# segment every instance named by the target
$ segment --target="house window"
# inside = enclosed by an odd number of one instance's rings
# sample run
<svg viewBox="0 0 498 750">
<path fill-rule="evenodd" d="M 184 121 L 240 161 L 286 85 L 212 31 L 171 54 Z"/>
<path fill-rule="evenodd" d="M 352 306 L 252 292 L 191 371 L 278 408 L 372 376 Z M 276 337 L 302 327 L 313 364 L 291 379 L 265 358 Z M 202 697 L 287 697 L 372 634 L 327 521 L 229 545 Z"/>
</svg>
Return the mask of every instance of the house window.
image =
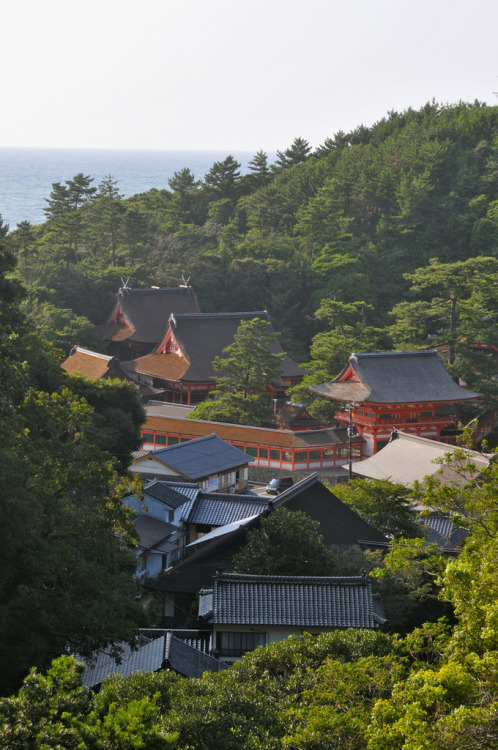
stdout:
<svg viewBox="0 0 498 750">
<path fill-rule="evenodd" d="M 245 448 L 245 453 L 250 456 L 253 457 L 257 457 L 258 451 L 257 447 L 247 446 Z"/>
<path fill-rule="evenodd" d="M 259 449 L 259 457 L 265 459 L 269 458 L 268 457 L 268 449 L 260 448 Z"/>
<path fill-rule="evenodd" d="M 171 436 L 168 436 L 168 445 L 174 445 L 179 443 L 180 441 L 178 437 L 173 436 L 169 435 Z"/>
<path fill-rule="evenodd" d="M 389 413 L 383 413 L 379 415 L 380 420 L 381 419 L 391 419 L 392 415 Z"/>
<path fill-rule="evenodd" d="M 279 461 L 280 459 L 280 450 L 270 450 L 270 459 Z"/>
<path fill-rule="evenodd" d="M 295 454 L 295 460 L 296 462 L 307 461 L 307 451 L 297 451 Z"/>
<path fill-rule="evenodd" d="M 282 454 L 282 460 L 287 462 L 291 462 L 292 460 L 292 452 L 288 451 L 283 451 Z"/>
<path fill-rule="evenodd" d="M 262 632 L 218 632 L 216 635 L 216 646 L 217 650 L 221 656 L 241 656 L 245 653 L 253 650 L 259 646 L 266 646 L 266 634 Z"/>
<path fill-rule="evenodd" d="M 153 443 L 154 441 L 154 435 L 151 433 L 142 433 L 142 441 L 148 443 Z"/>
<path fill-rule="evenodd" d="M 431 411 L 422 411 L 420 414 L 421 417 L 431 417 L 433 416 L 433 412 Z"/>
<path fill-rule="evenodd" d="M 158 445 L 166 445 L 166 435 L 156 435 L 155 438 L 155 443 Z"/>
<path fill-rule="evenodd" d="M 309 452 L 309 457 L 310 461 L 314 461 L 322 459 L 321 458 L 321 451 L 319 450 L 314 450 Z"/>
</svg>

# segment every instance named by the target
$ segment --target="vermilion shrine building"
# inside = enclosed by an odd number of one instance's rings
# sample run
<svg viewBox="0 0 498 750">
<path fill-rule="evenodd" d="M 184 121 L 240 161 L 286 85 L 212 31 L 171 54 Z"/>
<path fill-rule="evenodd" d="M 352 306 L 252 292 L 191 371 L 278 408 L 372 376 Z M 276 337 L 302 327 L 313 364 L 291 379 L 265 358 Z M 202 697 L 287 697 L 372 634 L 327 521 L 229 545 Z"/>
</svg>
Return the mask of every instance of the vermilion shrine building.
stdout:
<svg viewBox="0 0 498 750">
<path fill-rule="evenodd" d="M 388 443 L 393 429 L 444 442 L 452 442 L 455 428 L 455 406 L 458 402 L 478 399 L 481 394 L 465 389 L 455 383 L 445 368 L 439 354 L 434 351 L 415 351 L 409 352 L 352 354 L 347 365 L 333 381 L 311 387 L 312 393 L 348 405 L 347 409 L 336 412 L 335 416 L 338 421 L 348 424 L 351 416 L 356 431 L 366 440 L 364 455 L 373 455 Z"/>
<path fill-rule="evenodd" d="M 242 321 L 260 318 L 270 322 L 267 311 L 256 312 L 179 314 L 175 313 L 170 315 L 167 327 L 157 347 L 151 353 L 128 362 L 123 363 L 123 369 L 138 383 L 147 385 L 161 391 L 163 400 L 173 403 L 188 405 L 196 404 L 205 400 L 216 386 L 212 364 L 216 356 L 222 356 L 223 349 L 233 343 L 235 335 Z M 267 386 L 268 399 L 284 397 L 286 389 L 296 384 L 304 376 L 304 372 L 286 353 L 282 360 L 282 375 Z M 269 347 L 273 353 L 283 353 L 283 349 L 278 342 L 272 342 Z"/>
<path fill-rule="evenodd" d="M 113 309 L 106 323 L 97 327 L 97 331 L 108 343 L 108 352 L 123 362 L 150 353 L 163 339 L 169 316 L 173 313 L 199 313 L 200 309 L 196 295 L 192 287 L 187 285 L 169 288 L 131 288 L 124 285 L 117 293 Z"/>
</svg>

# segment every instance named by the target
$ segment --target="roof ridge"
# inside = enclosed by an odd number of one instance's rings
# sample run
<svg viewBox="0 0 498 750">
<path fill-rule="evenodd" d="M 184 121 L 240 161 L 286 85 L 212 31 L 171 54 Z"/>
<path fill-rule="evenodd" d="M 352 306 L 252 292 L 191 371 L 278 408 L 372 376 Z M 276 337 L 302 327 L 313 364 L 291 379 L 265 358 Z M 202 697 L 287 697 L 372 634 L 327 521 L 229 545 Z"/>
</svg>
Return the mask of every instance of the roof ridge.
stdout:
<svg viewBox="0 0 498 750">
<path fill-rule="evenodd" d="M 179 318 L 194 318 L 199 319 L 231 317 L 232 318 L 250 316 L 255 317 L 263 315 L 269 315 L 267 310 L 258 310 L 260 311 L 236 312 L 208 313 L 171 313 L 170 317 Z"/>
<path fill-rule="evenodd" d="M 71 348 L 70 355 L 74 354 L 77 351 L 94 356 L 95 357 L 103 359 L 109 361 L 115 358 L 113 355 L 107 355 L 75 345 Z"/>
<path fill-rule="evenodd" d="M 285 583 L 288 582 L 310 582 L 322 584 L 330 583 L 334 583 L 338 585 L 349 583 L 359 585 L 366 584 L 371 582 L 368 576 L 299 576 L 292 575 L 288 576 L 257 574 L 247 574 L 227 572 L 216 573 L 215 581 L 224 580 L 229 581 L 252 582 L 256 583 L 258 582 L 267 583 L 272 581 Z"/>
</svg>

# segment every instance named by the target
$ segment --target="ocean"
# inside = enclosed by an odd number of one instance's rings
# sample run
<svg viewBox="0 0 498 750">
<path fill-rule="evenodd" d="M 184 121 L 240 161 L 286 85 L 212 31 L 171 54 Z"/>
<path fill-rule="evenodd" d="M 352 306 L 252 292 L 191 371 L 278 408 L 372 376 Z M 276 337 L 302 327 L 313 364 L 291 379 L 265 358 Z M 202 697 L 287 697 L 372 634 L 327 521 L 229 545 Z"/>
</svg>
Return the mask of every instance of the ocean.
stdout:
<svg viewBox="0 0 498 750">
<path fill-rule="evenodd" d="M 215 161 L 223 160 L 231 153 L 241 165 L 241 174 L 248 172 L 248 163 L 253 157 L 255 152 L 181 151 L 62 149 L 0 148 L 0 213 L 4 223 L 9 225 L 12 232 L 20 221 L 26 220 L 33 224 L 39 224 L 46 220 L 43 211 L 52 188 L 52 183 L 67 181 L 80 172 L 93 177 L 95 186 L 109 174 L 117 181 L 119 192 L 126 197 L 147 191 L 152 188 L 168 188 L 168 179 L 177 171 L 185 167 L 189 167 L 197 179 L 203 179 Z M 273 161 L 275 154 L 269 154 L 269 162 Z"/>
</svg>

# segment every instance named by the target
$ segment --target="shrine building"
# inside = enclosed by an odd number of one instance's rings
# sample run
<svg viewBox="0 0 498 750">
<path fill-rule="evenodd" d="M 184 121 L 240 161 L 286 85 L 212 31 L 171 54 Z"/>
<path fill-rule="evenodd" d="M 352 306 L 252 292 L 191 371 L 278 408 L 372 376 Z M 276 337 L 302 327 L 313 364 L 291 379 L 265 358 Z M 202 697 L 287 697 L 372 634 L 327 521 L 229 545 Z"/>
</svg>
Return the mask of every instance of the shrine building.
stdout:
<svg viewBox="0 0 498 750">
<path fill-rule="evenodd" d="M 108 352 L 123 362 L 150 353 L 163 339 L 170 315 L 174 313 L 199 313 L 200 309 L 196 294 L 191 286 L 185 285 L 169 288 L 131 288 L 125 285 L 117 292 L 113 309 L 106 323 L 96 327 L 97 333 L 108 342 Z"/>
<path fill-rule="evenodd" d="M 128 362 L 123 363 L 124 370 L 139 384 L 145 384 L 162 392 L 162 400 L 178 404 L 190 405 L 199 403 L 207 399 L 211 390 L 216 388 L 212 363 L 216 356 L 222 356 L 223 350 L 234 342 L 234 337 L 242 321 L 247 321 L 258 318 L 271 322 L 267 311 L 254 312 L 179 314 L 171 314 L 166 331 L 158 345 L 151 353 Z M 286 389 L 298 383 L 305 373 L 286 353 L 282 360 L 281 376 L 267 385 L 268 399 L 277 399 L 285 396 Z M 271 342 L 269 346 L 273 353 L 284 353 L 279 342 Z"/>
<path fill-rule="evenodd" d="M 455 406 L 458 402 L 478 399 L 482 395 L 462 387 L 455 383 L 446 369 L 438 353 L 434 351 L 413 351 L 409 352 L 399 352 L 352 354 L 347 365 L 333 381 L 310 387 L 311 391 L 316 395 L 342 403 L 347 407 L 335 413 L 335 419 L 349 425 L 350 415 L 355 430 L 366 440 L 365 455 L 373 455 L 387 444 L 394 428 L 410 434 L 443 442 L 452 442 L 456 427 Z"/>
</svg>

